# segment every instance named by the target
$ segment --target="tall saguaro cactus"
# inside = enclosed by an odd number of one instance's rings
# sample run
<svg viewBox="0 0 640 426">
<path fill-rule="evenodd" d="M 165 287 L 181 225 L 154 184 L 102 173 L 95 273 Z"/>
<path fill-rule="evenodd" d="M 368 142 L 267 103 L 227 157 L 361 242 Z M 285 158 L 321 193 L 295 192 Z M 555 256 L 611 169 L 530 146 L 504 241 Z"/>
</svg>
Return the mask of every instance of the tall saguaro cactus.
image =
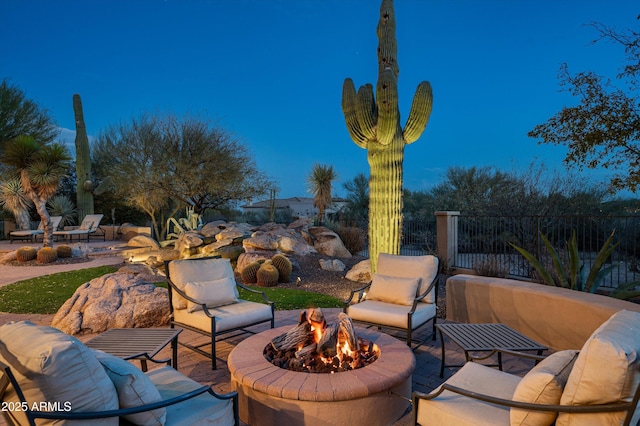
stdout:
<svg viewBox="0 0 640 426">
<path fill-rule="evenodd" d="M 416 91 L 408 118 L 403 129 L 400 124 L 397 85 L 399 71 L 397 60 L 397 48 L 393 0 L 383 0 L 380 9 L 380 19 L 377 29 L 379 42 L 378 51 L 379 72 L 375 98 L 371 84 L 362 85 L 356 93 L 353 81 L 348 77 L 343 84 L 342 107 L 347 127 L 351 137 L 358 146 L 368 151 L 368 160 L 370 167 L 369 196 L 369 250 L 372 272 L 377 271 L 377 258 L 379 253 L 399 254 L 402 228 L 402 194 L 404 147 L 418 139 L 426 127 L 432 109 L 432 93 L 430 84 L 426 81 L 421 82 Z"/>
<path fill-rule="evenodd" d="M 89 143 L 84 118 L 80 95 L 74 93 L 73 98 L 73 106 L 76 128 L 76 136 L 75 140 L 76 156 L 77 189 L 76 190 L 78 215 L 80 221 L 88 214 L 94 214 L 93 184 L 91 180 L 91 164 Z"/>
</svg>

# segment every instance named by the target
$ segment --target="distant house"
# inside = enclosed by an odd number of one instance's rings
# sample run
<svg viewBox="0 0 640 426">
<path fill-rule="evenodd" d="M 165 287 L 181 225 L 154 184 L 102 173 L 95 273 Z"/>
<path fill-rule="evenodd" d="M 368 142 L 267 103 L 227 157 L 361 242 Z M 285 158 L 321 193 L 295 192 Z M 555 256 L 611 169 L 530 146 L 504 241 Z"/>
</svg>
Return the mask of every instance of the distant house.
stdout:
<svg viewBox="0 0 640 426">
<path fill-rule="evenodd" d="M 289 209 L 294 217 L 312 217 L 317 216 L 318 210 L 314 205 L 314 199 L 305 197 L 291 197 L 293 198 L 279 199 L 275 199 L 275 207 L 276 211 Z M 269 214 L 271 209 L 272 200 L 264 200 L 241 206 L 245 213 L 252 213 L 258 215 Z M 344 207 L 347 201 L 345 199 L 335 197 L 330 207 L 326 209 L 325 216 L 331 218 L 337 212 Z"/>
</svg>

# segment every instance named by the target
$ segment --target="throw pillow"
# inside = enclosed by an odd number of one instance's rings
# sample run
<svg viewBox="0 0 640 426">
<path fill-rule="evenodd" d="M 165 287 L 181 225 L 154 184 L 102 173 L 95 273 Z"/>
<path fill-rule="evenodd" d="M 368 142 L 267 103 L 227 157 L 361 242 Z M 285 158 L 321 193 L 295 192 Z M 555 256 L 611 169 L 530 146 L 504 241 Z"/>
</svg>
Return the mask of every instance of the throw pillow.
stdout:
<svg viewBox="0 0 640 426">
<path fill-rule="evenodd" d="M 140 370 L 130 363 L 114 356 L 101 351 L 95 350 L 94 354 L 115 386 L 118 397 L 120 408 L 128 408 L 135 407 L 161 401 L 162 397 L 150 379 Z M 159 426 L 164 425 L 166 418 L 166 408 L 160 408 L 146 412 L 124 416 L 126 420 L 136 425 L 153 426 Z"/>
<path fill-rule="evenodd" d="M 115 387 L 90 349 L 84 345 L 77 339 L 52 327 L 36 325 L 28 321 L 8 322 L 0 328 L 0 340 L 3 350 L 0 351 L 0 360 L 10 367 L 20 386 L 28 403 L 50 402 L 70 405 L 73 412 L 101 411 L 118 409 L 118 401 Z M 14 411 L 3 413 L 13 416 L 16 424 L 28 424 L 23 412 Z M 118 418 L 90 420 L 92 425 L 118 425 Z M 14 391 L 9 397 L 5 394 L 5 401 L 18 401 L 17 396 Z M 52 420 L 39 422 L 37 424 L 59 424 Z"/>
<path fill-rule="evenodd" d="M 416 295 L 422 294 L 436 277 L 438 269 L 438 258 L 432 255 L 416 256 L 393 255 L 385 253 L 380 253 L 378 257 L 378 266 L 377 273 L 384 275 L 408 278 L 412 278 L 417 277 L 421 278 L 421 282 L 417 290 Z M 435 292 L 433 289 L 422 301 L 426 303 L 435 303 Z"/>
<path fill-rule="evenodd" d="M 187 308 L 188 312 L 192 312 L 203 309 L 201 304 L 205 304 L 208 308 L 212 308 L 220 306 L 227 305 L 238 302 L 238 298 L 235 292 L 236 283 L 234 278 L 220 278 L 222 279 L 200 282 L 187 282 L 184 287 L 185 294 L 201 303 L 197 304 L 187 300 Z"/>
<path fill-rule="evenodd" d="M 371 285 L 366 297 L 367 300 L 376 300 L 388 303 L 404 305 L 412 305 L 415 298 L 417 290 L 420 284 L 420 278 L 408 278 L 389 276 L 378 274 L 374 274 Z"/>
<path fill-rule="evenodd" d="M 551 354 L 528 372 L 521 380 L 516 388 L 513 397 L 513 401 L 541 404 L 559 404 L 565 385 L 578 354 L 577 350 L 563 350 Z M 552 425 L 558 413 L 545 412 L 511 408 L 510 413 L 510 426 L 529 426 Z"/>
<path fill-rule="evenodd" d="M 169 262 L 169 273 L 171 281 L 177 288 L 184 291 L 184 287 L 187 282 L 198 282 L 204 280 L 215 280 L 227 277 L 235 277 L 229 259 L 223 259 L 213 258 L 211 259 L 180 259 Z M 172 299 L 173 308 L 178 310 L 187 308 L 187 299 L 174 292 Z M 240 296 L 235 288 L 236 297 Z"/>
</svg>

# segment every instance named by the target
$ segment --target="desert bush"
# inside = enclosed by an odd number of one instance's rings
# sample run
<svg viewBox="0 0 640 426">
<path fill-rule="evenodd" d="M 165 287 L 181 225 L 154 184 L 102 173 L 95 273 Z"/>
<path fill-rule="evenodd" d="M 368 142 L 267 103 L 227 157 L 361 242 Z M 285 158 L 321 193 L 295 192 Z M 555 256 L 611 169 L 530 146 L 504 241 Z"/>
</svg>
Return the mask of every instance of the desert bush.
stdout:
<svg viewBox="0 0 640 426">
<path fill-rule="evenodd" d="M 356 254 L 360 252 L 366 248 L 366 231 L 356 227 L 345 226 L 347 227 L 338 227 L 335 231 L 341 239 L 346 249 L 352 254 Z"/>
</svg>

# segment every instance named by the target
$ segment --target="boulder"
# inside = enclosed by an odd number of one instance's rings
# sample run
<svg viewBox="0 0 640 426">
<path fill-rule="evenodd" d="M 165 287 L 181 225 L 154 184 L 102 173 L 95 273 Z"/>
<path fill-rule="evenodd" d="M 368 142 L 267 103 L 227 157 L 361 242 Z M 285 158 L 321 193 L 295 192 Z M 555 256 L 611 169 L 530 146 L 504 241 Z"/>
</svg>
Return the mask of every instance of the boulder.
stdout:
<svg viewBox="0 0 640 426">
<path fill-rule="evenodd" d="M 65 302 L 55 315 L 52 321 L 52 326 L 72 335 L 87 333 L 100 333 L 112 328 L 133 328 L 160 327 L 169 325 L 169 305 L 167 289 L 158 287 L 145 281 L 144 276 L 125 273 L 112 273 L 94 279 L 80 286 L 75 292 L 72 297 Z"/>
<path fill-rule="evenodd" d="M 366 259 L 358 263 L 351 268 L 347 273 L 345 277 L 349 280 L 363 283 L 367 283 L 371 281 L 371 269 L 370 260 Z"/>
<path fill-rule="evenodd" d="M 127 241 L 127 246 L 132 247 L 146 247 L 154 249 L 159 249 L 160 247 L 159 243 L 155 240 L 147 236 L 141 235 L 136 235 Z"/>
<path fill-rule="evenodd" d="M 231 238 L 227 238 L 207 245 L 203 247 L 202 248 L 202 253 L 207 254 L 212 254 L 217 252 L 220 248 L 231 245 L 233 243 L 233 239 Z"/>
<path fill-rule="evenodd" d="M 256 231 L 250 238 L 244 239 L 242 243 L 244 248 L 247 253 L 264 250 L 271 250 L 275 251 L 278 247 L 277 237 L 274 235 L 260 231 Z"/>
<path fill-rule="evenodd" d="M 190 231 L 180 235 L 174 245 L 175 250 L 179 253 L 181 257 L 189 257 L 189 255 L 194 254 L 199 250 L 196 249 L 204 244 L 203 236 L 194 231 Z"/>
<path fill-rule="evenodd" d="M 319 262 L 321 269 L 326 271 L 341 272 L 345 270 L 346 269 L 346 265 L 341 261 L 337 259 L 320 259 Z"/>
<path fill-rule="evenodd" d="M 243 236 L 248 236 L 251 234 L 245 234 L 244 230 L 233 228 L 229 228 L 231 229 L 225 229 L 221 231 L 215 237 L 217 241 L 220 241 L 228 239 L 232 240 L 238 238 L 245 237 Z"/>
<path fill-rule="evenodd" d="M 318 252 L 332 257 L 347 258 L 352 257 L 351 253 L 347 250 L 339 236 L 336 233 L 325 227 L 313 227 L 308 229 L 314 239 L 314 247 Z"/>
<path fill-rule="evenodd" d="M 217 220 L 212 222 L 209 222 L 202 227 L 199 231 L 200 234 L 207 238 L 215 237 L 219 232 L 226 227 L 226 222 L 221 220 Z"/>
<path fill-rule="evenodd" d="M 288 229 L 292 229 L 297 231 L 299 232 L 304 230 L 305 231 L 313 225 L 313 222 L 311 218 L 305 217 L 301 217 L 287 226 Z"/>
</svg>

